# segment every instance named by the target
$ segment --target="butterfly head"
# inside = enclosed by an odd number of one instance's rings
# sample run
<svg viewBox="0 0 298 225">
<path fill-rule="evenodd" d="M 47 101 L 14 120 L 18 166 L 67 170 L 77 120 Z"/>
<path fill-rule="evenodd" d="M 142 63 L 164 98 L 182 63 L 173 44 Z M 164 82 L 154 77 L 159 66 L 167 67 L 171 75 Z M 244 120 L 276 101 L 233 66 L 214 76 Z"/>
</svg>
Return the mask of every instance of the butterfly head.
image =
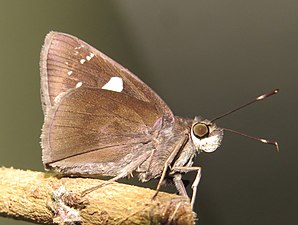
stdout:
<svg viewBox="0 0 298 225">
<path fill-rule="evenodd" d="M 217 127 L 215 123 L 213 123 L 208 120 L 204 120 L 200 117 L 196 117 L 192 125 L 191 130 L 191 138 L 194 144 L 198 151 L 211 152 L 215 151 L 220 145 L 223 138 L 223 129 Z"/>
</svg>

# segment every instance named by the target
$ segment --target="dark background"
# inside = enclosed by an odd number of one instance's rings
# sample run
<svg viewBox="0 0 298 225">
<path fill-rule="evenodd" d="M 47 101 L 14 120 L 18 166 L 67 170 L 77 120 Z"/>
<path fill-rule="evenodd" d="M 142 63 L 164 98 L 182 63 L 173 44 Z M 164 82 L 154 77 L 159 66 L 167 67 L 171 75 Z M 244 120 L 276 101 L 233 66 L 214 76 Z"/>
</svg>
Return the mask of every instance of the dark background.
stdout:
<svg viewBox="0 0 298 225">
<path fill-rule="evenodd" d="M 274 88 L 280 88 L 280 94 L 220 120 L 216 124 L 250 134 L 279 140 L 281 152 L 277 153 L 273 146 L 262 144 L 234 134 L 226 133 L 222 147 L 213 154 L 200 154 L 195 163 L 203 167 L 203 176 L 199 187 L 195 210 L 199 216 L 199 224 L 214 225 L 245 225 L 260 224 L 264 225 L 297 224 L 298 218 L 298 155 L 295 138 L 297 134 L 298 40 L 298 2 L 294 0 L 248 0 L 150 1 L 19 1 L 1 1 L 0 10 L 0 99 L 1 104 L 0 117 L 0 166 L 43 171 L 39 141 L 40 131 L 43 121 L 39 92 L 39 55 L 44 37 L 50 30 L 65 32 L 79 37 L 102 51 L 135 73 L 158 93 L 168 104 L 175 114 L 186 117 L 202 116 L 208 118 L 212 118 L 261 94 Z M 0 224 L 27 224 L 29 223 L 0 218 Z"/>
</svg>

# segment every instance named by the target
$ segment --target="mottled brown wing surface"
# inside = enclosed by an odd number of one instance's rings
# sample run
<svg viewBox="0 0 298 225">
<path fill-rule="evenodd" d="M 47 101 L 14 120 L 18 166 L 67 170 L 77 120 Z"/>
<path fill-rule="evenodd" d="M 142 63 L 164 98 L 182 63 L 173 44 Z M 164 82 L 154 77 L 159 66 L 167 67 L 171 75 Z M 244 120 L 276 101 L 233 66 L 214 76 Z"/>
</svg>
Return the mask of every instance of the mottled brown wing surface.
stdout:
<svg viewBox="0 0 298 225">
<path fill-rule="evenodd" d="M 44 45 L 41 54 L 40 68 L 41 72 L 41 95 L 44 114 L 48 112 L 51 107 L 55 104 L 60 94 L 65 92 L 79 84 L 86 87 L 93 87 L 102 88 L 113 77 L 121 77 L 123 81 L 123 93 L 139 100 L 150 103 L 156 106 L 157 110 L 165 116 L 168 120 L 173 121 L 174 117 L 171 111 L 161 98 L 149 87 L 133 74 L 119 64 L 85 42 L 73 36 L 67 34 L 56 32 L 51 32 L 46 36 Z"/>
<path fill-rule="evenodd" d="M 48 168 L 54 167 L 63 168 L 70 167 L 89 166 L 96 170 L 96 166 L 101 166 L 98 170 L 91 173 L 111 175 L 116 171 L 110 173 L 106 171 L 110 168 L 103 166 L 112 161 L 115 165 L 122 160 L 122 163 L 128 164 L 137 156 L 153 150 L 152 148 L 144 147 L 150 144 L 155 135 L 154 131 L 160 129 L 162 116 L 155 106 L 148 102 L 142 101 L 125 94 L 97 88 L 81 87 L 75 89 L 71 89 L 64 94 L 59 100 L 48 112 L 46 116 L 42 134 L 43 162 Z"/>
</svg>

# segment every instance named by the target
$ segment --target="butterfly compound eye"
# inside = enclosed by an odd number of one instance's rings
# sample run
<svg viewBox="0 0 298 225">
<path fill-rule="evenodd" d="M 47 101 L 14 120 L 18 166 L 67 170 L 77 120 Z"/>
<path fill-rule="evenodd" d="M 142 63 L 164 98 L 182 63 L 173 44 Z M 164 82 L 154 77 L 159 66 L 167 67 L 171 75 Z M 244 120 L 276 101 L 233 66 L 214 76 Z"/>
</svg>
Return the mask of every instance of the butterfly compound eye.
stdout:
<svg viewBox="0 0 298 225">
<path fill-rule="evenodd" d="M 197 123 L 194 125 L 193 126 L 192 131 L 193 129 L 193 134 L 198 138 L 200 139 L 209 135 L 209 129 L 207 125 L 203 123 Z"/>
</svg>

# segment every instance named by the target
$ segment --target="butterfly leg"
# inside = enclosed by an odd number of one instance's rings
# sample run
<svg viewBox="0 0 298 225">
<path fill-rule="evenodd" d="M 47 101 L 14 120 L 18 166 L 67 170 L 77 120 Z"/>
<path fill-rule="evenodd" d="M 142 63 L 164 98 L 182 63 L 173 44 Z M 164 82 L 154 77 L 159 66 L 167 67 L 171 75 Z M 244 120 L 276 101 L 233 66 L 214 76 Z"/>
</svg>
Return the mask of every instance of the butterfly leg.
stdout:
<svg viewBox="0 0 298 225">
<path fill-rule="evenodd" d="M 112 182 L 117 181 L 117 180 L 122 178 L 126 176 L 127 176 L 127 174 L 122 173 L 118 175 L 117 176 L 110 179 L 100 184 L 87 189 L 82 192 L 81 195 L 82 197 L 88 194 L 93 191 L 97 190 L 97 189 L 112 183 Z"/>
<path fill-rule="evenodd" d="M 161 186 L 165 178 L 167 171 L 171 164 L 173 160 L 178 153 L 185 145 L 188 141 L 189 140 L 189 136 L 186 134 L 180 141 L 178 145 L 177 144 L 174 150 L 167 159 L 164 164 L 164 167 L 159 181 L 157 186 L 156 191 L 152 198 L 153 200 L 156 197 L 159 192 Z"/>
<path fill-rule="evenodd" d="M 197 174 L 195 179 L 192 185 L 193 195 L 192 193 L 191 203 L 191 207 L 193 208 L 196 197 L 198 184 L 199 184 L 201 176 L 201 167 L 173 167 L 172 170 L 175 171 L 180 172 L 193 171 L 197 171 Z M 178 191 L 182 196 L 186 196 L 185 195 L 183 192 L 182 194 L 180 193 L 181 189 L 185 189 L 182 191 L 185 191 L 187 197 L 187 194 L 183 183 L 181 179 L 181 178 L 181 174 L 175 174 L 174 179 L 174 180 L 173 180 Z M 180 177 L 180 182 L 176 177 L 177 176 L 178 178 Z M 176 178 L 176 180 L 175 182 L 175 178 Z"/>
<path fill-rule="evenodd" d="M 182 174 L 178 173 L 174 175 L 173 181 L 175 185 L 176 188 L 181 196 L 183 196 L 189 199 L 189 197 L 186 191 L 184 184 L 182 180 Z"/>
<path fill-rule="evenodd" d="M 83 191 L 81 195 L 84 196 L 89 193 L 97 189 L 112 183 L 113 182 L 118 180 L 131 174 L 136 170 L 139 165 L 143 162 L 150 156 L 151 152 L 147 152 L 149 153 L 144 154 L 137 158 L 135 162 L 130 164 L 122 169 L 122 171 L 116 176 L 98 185 L 87 189 Z"/>
</svg>

